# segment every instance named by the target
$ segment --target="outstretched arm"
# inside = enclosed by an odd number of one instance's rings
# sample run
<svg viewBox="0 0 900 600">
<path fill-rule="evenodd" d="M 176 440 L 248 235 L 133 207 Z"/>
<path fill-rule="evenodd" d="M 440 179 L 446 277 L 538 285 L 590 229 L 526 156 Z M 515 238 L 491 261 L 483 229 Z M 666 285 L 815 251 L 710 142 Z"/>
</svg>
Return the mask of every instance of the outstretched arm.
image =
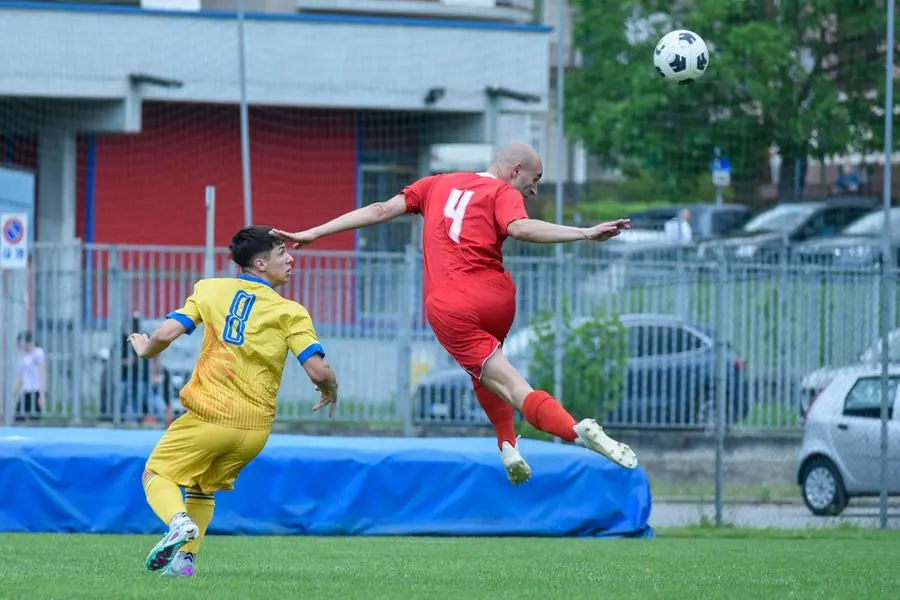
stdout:
<svg viewBox="0 0 900 600">
<path fill-rule="evenodd" d="M 156 330 L 152 336 L 148 336 L 142 333 L 133 333 L 128 336 L 128 340 L 131 344 L 138 356 L 144 359 L 151 359 L 157 356 L 179 337 L 187 331 L 184 325 L 176 320 L 170 318 L 165 320 L 161 326 Z"/>
<path fill-rule="evenodd" d="M 340 233 L 390 221 L 406 213 L 406 203 L 403 194 L 397 194 L 388 201 L 375 203 L 360 208 L 344 214 L 322 225 L 303 231 L 292 233 L 273 228 L 272 233 L 288 242 L 293 242 L 293 247 L 297 248 L 311 243 L 320 238 Z"/>
<path fill-rule="evenodd" d="M 338 385 L 335 374 L 330 366 L 320 355 L 313 355 L 307 360 L 302 365 L 309 378 L 316 386 L 320 393 L 320 399 L 313 408 L 314 413 L 315 412 L 326 406 L 330 406 L 328 414 L 329 418 L 333 416 L 336 404 L 338 400 Z"/>
<path fill-rule="evenodd" d="M 616 236 L 622 231 L 631 227 L 630 221 L 626 219 L 602 223 L 588 228 L 583 228 L 560 225 L 536 219 L 519 219 L 510 223 L 507 228 L 509 236 L 521 241 L 536 243 L 562 243 L 582 240 L 605 241 Z"/>
</svg>

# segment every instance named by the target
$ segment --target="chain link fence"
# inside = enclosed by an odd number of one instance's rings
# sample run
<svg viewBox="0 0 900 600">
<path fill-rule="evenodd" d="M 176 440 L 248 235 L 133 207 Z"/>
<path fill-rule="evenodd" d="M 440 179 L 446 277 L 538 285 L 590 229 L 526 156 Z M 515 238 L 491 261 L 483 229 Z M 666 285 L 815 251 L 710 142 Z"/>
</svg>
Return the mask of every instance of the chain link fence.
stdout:
<svg viewBox="0 0 900 600">
<path fill-rule="evenodd" d="M 603 354 L 613 346 L 591 344 L 573 350 L 585 354 L 585 361 L 563 363 L 563 401 L 578 417 L 595 416 L 635 447 L 652 478 L 659 516 L 675 524 L 715 518 L 713 499 L 720 488 L 724 520 L 769 525 L 828 521 L 812 514 L 843 514 L 880 489 L 879 269 L 874 265 L 840 268 L 785 253 L 765 261 L 712 260 L 695 246 L 627 248 L 620 241 L 591 256 L 567 256 L 563 276 L 568 333 L 590 322 L 620 324 L 625 356 Z M 3 419 L 6 424 L 160 427 L 182 411 L 177 393 L 190 376 L 202 335 L 184 336 L 154 362 L 136 361 L 124 339 L 132 331 L 150 331 L 169 311 L 177 309 L 205 268 L 203 248 L 84 245 L 65 247 L 38 244 L 32 251 L 29 270 L 3 273 L 2 311 L 8 327 L 4 352 Z M 387 435 L 490 435 L 490 426 L 473 395 L 469 378 L 439 347 L 424 321 L 420 282 L 421 257 L 410 248 L 405 253 L 302 252 L 294 276 L 281 292 L 308 307 L 343 387 L 336 425 Z M 539 329 L 551 313 L 557 264 L 552 257 L 511 257 L 508 262 L 518 289 L 518 315 L 505 351 L 533 383 L 541 378 L 540 364 L 554 349 L 541 343 Z M 279 397 L 278 426 L 308 430 L 332 425 L 311 412 L 316 392 L 294 361 L 289 359 Z M 45 357 L 46 394 L 30 404 L 15 387 L 30 351 L 9 341 L 27 330 Z M 591 388 L 591 364 L 620 364 L 614 391 Z M 889 485 L 900 481 L 899 440 L 888 445 Z M 214 252 L 215 272 L 223 277 L 235 274 L 224 249 Z M 900 353 L 900 328 L 894 322 L 888 346 L 892 357 Z M 561 335 L 564 356 L 577 336 Z M 716 460 L 721 460 L 723 480 L 716 486 Z M 891 415 L 889 436 L 900 436 Z M 891 378 L 891 398 L 896 398 L 896 373 Z"/>
</svg>

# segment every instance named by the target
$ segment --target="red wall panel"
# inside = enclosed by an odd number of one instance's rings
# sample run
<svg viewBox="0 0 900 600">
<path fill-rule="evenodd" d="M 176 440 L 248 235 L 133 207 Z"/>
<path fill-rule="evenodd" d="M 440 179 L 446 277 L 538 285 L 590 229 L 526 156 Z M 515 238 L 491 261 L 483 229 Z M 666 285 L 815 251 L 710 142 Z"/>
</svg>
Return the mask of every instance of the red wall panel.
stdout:
<svg viewBox="0 0 900 600">
<path fill-rule="evenodd" d="M 216 186 L 216 245 L 227 246 L 232 234 L 243 225 L 243 213 L 239 113 L 235 106 L 154 103 L 145 105 L 141 134 L 97 136 L 95 204 L 95 238 L 96 242 L 174 245 L 203 245 L 205 236 L 204 189 L 207 184 Z M 253 223 L 281 226 L 292 229 L 310 226 L 356 207 L 356 136 L 353 114 L 285 109 L 252 109 L 250 122 Z M 321 249 L 353 249 L 354 237 L 349 234 L 322 241 Z"/>
<path fill-rule="evenodd" d="M 204 189 L 207 184 L 216 186 L 216 246 L 227 246 L 234 232 L 243 225 L 239 112 L 237 107 L 181 104 L 153 103 L 144 106 L 142 132 L 134 135 L 105 135 L 96 137 L 94 217 L 95 243 L 202 246 L 205 241 Z M 254 224 L 279 226 L 290 230 L 308 228 L 356 207 L 356 169 L 357 151 L 355 115 L 347 112 L 307 111 L 279 108 L 252 108 L 250 115 L 250 146 Z M 137 262 L 120 257 L 120 267 L 128 271 L 133 284 L 126 290 L 129 305 L 125 310 L 139 310 L 147 316 L 158 317 L 180 306 L 184 295 L 174 292 L 173 269 L 188 278 L 199 277 L 202 265 L 196 256 L 185 262 L 178 251 L 162 259 L 148 257 Z M 355 283 L 351 277 L 336 289 L 327 283 L 312 286 L 295 283 L 281 291 L 297 301 L 304 301 L 319 322 L 348 322 L 354 319 Z M 83 143 L 79 145 L 78 232 L 84 232 L 84 190 L 86 174 Z M 322 240 L 315 248 L 321 250 L 353 250 L 355 237 L 351 233 Z M 91 290 L 94 317 L 105 318 L 104 289 Z M 294 277 L 309 282 L 309 272 L 304 279 L 298 264 Z M 334 304 L 351 307 L 335 315 Z"/>
</svg>

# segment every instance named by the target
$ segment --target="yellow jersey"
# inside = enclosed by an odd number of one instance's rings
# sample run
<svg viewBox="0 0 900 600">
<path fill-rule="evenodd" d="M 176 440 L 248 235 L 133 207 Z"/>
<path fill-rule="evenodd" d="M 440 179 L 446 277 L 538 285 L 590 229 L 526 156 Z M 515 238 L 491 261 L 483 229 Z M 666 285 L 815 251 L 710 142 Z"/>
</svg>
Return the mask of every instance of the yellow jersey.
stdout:
<svg viewBox="0 0 900 600">
<path fill-rule="evenodd" d="M 302 364 L 316 354 L 324 357 L 324 351 L 316 335 L 310 315 L 302 305 L 282 297 L 269 283 L 258 277 L 243 274 L 235 278 L 214 278 L 201 280 L 195 284 L 192 295 L 186 300 L 184 307 L 167 315 L 184 326 L 190 335 L 202 322 L 205 330 L 201 350 L 191 377 L 179 393 L 183 406 L 201 420 L 218 425 L 240 429 L 270 429 L 275 417 L 276 398 L 289 349 Z"/>
</svg>

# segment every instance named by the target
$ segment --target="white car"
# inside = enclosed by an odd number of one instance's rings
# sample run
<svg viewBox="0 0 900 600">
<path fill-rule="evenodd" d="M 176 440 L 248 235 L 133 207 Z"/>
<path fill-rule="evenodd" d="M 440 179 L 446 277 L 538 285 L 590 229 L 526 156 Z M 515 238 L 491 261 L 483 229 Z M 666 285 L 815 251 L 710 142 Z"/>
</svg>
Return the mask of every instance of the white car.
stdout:
<svg viewBox="0 0 900 600">
<path fill-rule="evenodd" d="M 817 515 L 837 515 L 843 511 L 852 497 L 876 495 L 880 492 L 881 389 L 881 367 L 869 365 L 844 368 L 836 371 L 830 382 L 812 402 L 804 426 L 803 442 L 797 460 L 797 480 L 802 490 L 803 499 L 810 511 Z M 889 372 L 888 451 L 888 493 L 892 495 L 900 494 L 900 423 L 896 420 L 898 413 L 898 382 L 900 378 L 900 367 L 892 366 Z"/>
<path fill-rule="evenodd" d="M 881 339 L 879 338 L 865 349 L 857 358 L 857 365 L 846 365 L 842 367 L 828 366 L 815 370 L 805 375 L 800 382 L 799 397 L 799 407 L 801 420 L 804 417 L 811 401 L 828 385 L 837 372 L 843 368 L 861 365 L 880 365 L 882 348 Z M 900 363 L 900 329 L 895 329 L 888 334 L 889 344 L 889 360 L 893 363 Z"/>
</svg>

